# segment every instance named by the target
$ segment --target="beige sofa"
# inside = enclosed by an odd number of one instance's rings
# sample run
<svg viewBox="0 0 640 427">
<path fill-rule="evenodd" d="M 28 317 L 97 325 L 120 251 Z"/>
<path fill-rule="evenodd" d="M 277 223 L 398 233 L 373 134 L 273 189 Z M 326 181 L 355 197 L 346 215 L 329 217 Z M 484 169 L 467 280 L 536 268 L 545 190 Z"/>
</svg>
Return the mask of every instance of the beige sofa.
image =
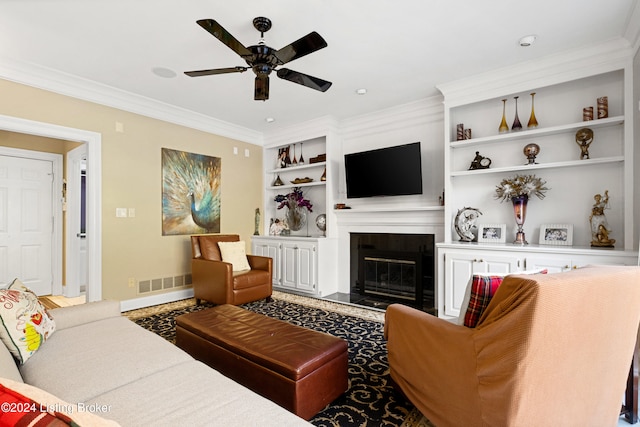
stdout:
<svg viewBox="0 0 640 427">
<path fill-rule="evenodd" d="M 0 344 L 0 384 L 29 392 L 42 392 L 46 396 L 33 399 L 57 398 L 72 405 L 72 411 L 79 416 L 83 412 L 89 412 L 122 425 L 139 426 L 213 425 L 228 426 L 298 426 L 311 425 L 305 421 L 196 360 L 172 344 L 121 316 L 119 302 L 103 301 L 72 307 L 55 309 L 50 312 L 56 323 L 56 330 L 26 362 L 18 368 L 6 346 Z"/>
</svg>

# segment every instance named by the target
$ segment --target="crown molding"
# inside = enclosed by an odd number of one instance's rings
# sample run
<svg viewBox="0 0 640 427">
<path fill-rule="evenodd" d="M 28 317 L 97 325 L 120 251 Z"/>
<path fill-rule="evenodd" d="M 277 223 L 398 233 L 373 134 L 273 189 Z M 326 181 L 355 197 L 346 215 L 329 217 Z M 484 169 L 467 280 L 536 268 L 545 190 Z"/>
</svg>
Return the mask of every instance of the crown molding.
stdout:
<svg viewBox="0 0 640 427">
<path fill-rule="evenodd" d="M 540 59 L 522 62 L 514 65 L 497 69 L 467 78 L 447 83 L 440 84 L 435 87 L 444 95 L 446 106 L 451 107 L 522 91 L 532 87 L 544 87 L 597 74 L 627 68 L 631 63 L 633 52 L 628 40 L 621 38 L 617 38 L 594 46 L 572 50 L 552 55 Z"/>
<path fill-rule="evenodd" d="M 326 116 L 299 123 L 272 131 L 264 132 L 264 147 L 275 147 L 288 144 L 295 143 L 316 138 L 337 135 L 339 128 L 337 120 L 331 116 Z"/>
<path fill-rule="evenodd" d="M 442 122 L 444 115 L 443 103 L 442 96 L 439 95 L 412 102 L 343 120 L 341 123 L 341 136 L 346 140 L 355 134 L 359 137 L 393 131 L 434 122 L 438 123 Z"/>
<path fill-rule="evenodd" d="M 0 78 L 33 87 L 129 112 L 175 124 L 261 146 L 263 145 L 263 138 L 262 133 L 201 114 L 165 103 L 75 76 L 32 64 L 25 63 L 2 57 L 0 61 Z"/>
</svg>

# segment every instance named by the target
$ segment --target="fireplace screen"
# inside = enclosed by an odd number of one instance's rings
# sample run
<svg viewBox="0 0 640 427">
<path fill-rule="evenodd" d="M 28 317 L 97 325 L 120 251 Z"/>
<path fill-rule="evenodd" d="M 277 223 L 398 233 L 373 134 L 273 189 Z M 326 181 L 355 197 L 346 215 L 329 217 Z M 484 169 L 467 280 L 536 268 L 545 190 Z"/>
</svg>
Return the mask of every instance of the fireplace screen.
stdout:
<svg viewBox="0 0 640 427">
<path fill-rule="evenodd" d="M 365 293 L 388 296 L 416 301 L 416 262 L 412 260 L 395 259 L 383 257 L 364 256 L 364 289 Z"/>
</svg>

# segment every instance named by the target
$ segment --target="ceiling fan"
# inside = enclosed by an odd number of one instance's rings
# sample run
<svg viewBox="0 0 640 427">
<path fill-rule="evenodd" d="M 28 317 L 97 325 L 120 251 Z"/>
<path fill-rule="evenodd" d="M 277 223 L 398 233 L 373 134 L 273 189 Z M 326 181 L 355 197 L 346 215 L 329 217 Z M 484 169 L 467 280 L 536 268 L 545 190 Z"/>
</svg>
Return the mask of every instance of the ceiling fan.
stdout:
<svg viewBox="0 0 640 427">
<path fill-rule="evenodd" d="M 256 75 L 255 81 L 254 100 L 264 100 L 269 99 L 269 74 L 275 70 L 278 77 L 322 92 L 328 90 L 332 83 L 312 76 L 285 68 L 275 69 L 278 67 L 328 46 L 325 40 L 315 31 L 280 49 L 276 50 L 266 45 L 263 38 L 265 33 L 270 29 L 272 24 L 269 18 L 257 17 L 253 21 L 253 25 L 262 35 L 257 45 L 246 47 L 236 39 L 217 22 L 212 19 L 197 20 L 197 24 L 214 36 L 245 60 L 249 67 L 241 66 L 185 72 L 187 76 L 194 77 L 210 75 L 243 72 L 251 68 Z"/>
</svg>

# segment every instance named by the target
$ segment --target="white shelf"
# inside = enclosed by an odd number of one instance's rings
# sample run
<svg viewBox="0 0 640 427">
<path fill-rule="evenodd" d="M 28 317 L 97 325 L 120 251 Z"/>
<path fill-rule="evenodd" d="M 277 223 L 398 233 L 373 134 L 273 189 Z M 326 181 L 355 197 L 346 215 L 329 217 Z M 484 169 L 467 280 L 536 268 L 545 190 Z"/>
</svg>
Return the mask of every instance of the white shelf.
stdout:
<svg viewBox="0 0 640 427">
<path fill-rule="evenodd" d="M 578 160 L 540 164 L 526 165 L 520 165 L 507 167 L 484 169 L 468 170 L 452 172 L 449 174 L 452 176 L 466 176 L 484 174 L 493 174 L 509 172 L 517 172 L 538 170 L 543 169 L 591 166 L 599 164 L 616 163 L 621 163 L 625 160 L 623 156 L 613 156 L 615 157 L 610 157 L 594 159 Z"/>
<path fill-rule="evenodd" d="M 599 119 L 588 121 L 584 121 L 551 127 L 541 128 L 537 128 L 529 130 L 513 131 L 501 134 L 467 140 L 455 141 L 450 141 L 450 147 L 454 148 L 469 147 L 491 143 L 511 141 L 519 140 L 529 138 L 545 136 L 570 132 L 585 127 L 593 129 L 603 127 L 619 125 L 624 123 L 624 116 L 617 116 L 604 119 Z"/>
<path fill-rule="evenodd" d="M 306 164 L 299 166 L 292 166 L 285 168 L 279 168 L 265 171 L 268 173 L 275 173 L 277 174 L 285 172 L 289 172 L 306 169 L 322 167 L 326 166 L 326 162 L 316 162 L 318 163 Z"/>
<path fill-rule="evenodd" d="M 303 187 L 322 186 L 326 185 L 326 181 L 311 181 L 313 182 L 296 184 L 290 183 L 278 186 L 270 186 L 266 188 L 269 190 L 290 189 L 290 188 L 297 187 Z"/>
</svg>

